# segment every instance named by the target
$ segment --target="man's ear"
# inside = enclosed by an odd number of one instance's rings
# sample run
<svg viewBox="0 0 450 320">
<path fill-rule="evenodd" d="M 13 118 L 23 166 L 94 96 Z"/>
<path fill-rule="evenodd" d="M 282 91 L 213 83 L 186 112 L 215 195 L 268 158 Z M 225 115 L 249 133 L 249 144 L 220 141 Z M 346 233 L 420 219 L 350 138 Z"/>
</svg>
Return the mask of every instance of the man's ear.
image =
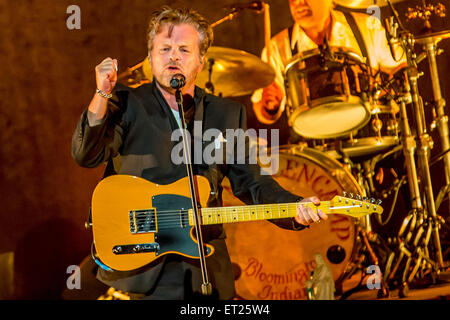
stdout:
<svg viewBox="0 0 450 320">
<path fill-rule="evenodd" d="M 201 63 L 200 71 L 202 71 L 205 65 L 206 57 L 206 55 L 204 55 L 200 57 Z"/>
</svg>

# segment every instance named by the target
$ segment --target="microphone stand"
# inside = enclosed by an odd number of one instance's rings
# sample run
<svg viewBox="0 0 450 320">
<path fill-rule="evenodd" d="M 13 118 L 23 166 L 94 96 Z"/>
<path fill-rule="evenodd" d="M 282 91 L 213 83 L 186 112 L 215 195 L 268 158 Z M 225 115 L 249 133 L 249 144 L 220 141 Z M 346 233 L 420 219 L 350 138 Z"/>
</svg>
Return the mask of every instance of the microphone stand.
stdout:
<svg viewBox="0 0 450 320">
<path fill-rule="evenodd" d="M 208 278 L 208 274 L 206 266 L 204 247 L 201 230 L 201 220 L 200 218 L 198 200 L 199 202 L 198 187 L 194 180 L 191 160 L 190 147 L 187 140 L 187 129 L 183 106 L 183 97 L 180 89 L 176 89 L 175 95 L 179 111 L 182 128 L 182 134 L 184 151 L 184 155 L 189 183 L 191 196 L 194 224 L 199 251 L 200 265 L 202 276 L 202 282 L 201 289 L 203 295 L 208 296 L 212 295 L 212 286 Z"/>
</svg>

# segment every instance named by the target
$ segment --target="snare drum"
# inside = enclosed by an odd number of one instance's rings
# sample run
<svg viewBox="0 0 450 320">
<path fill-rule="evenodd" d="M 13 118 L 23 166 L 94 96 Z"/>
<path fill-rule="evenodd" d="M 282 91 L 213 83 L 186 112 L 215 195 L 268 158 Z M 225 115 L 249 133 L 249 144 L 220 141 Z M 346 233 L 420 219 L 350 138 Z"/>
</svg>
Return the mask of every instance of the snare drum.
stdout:
<svg viewBox="0 0 450 320">
<path fill-rule="evenodd" d="M 317 139 L 323 139 L 347 136 L 352 132 L 363 127 L 370 120 L 371 112 L 370 93 L 371 79 L 370 68 L 364 64 L 364 60 L 356 53 L 344 48 L 331 47 L 328 54 L 318 49 L 307 51 L 296 56 L 287 65 L 285 71 L 285 81 L 288 103 L 287 114 L 290 125 L 297 134 L 306 138 Z"/>
<path fill-rule="evenodd" d="M 283 300 L 306 299 L 306 291 L 305 282 L 309 277 L 315 266 L 314 254 L 320 253 L 331 268 L 336 284 L 340 283 L 347 265 L 352 261 L 356 239 L 356 225 L 354 219 L 341 215 L 329 215 L 328 220 L 323 220 L 319 223 L 310 225 L 310 228 L 300 231 L 293 231 L 282 229 L 267 221 L 262 221 L 228 224 L 223 224 L 227 235 L 226 242 L 235 273 L 235 282 L 238 298 L 252 300 Z M 361 194 L 361 189 L 353 177 L 343 165 L 318 150 L 296 146 L 287 146 L 280 149 L 278 171 L 272 176 L 286 190 L 305 197 L 317 196 L 322 200 L 331 200 L 335 194 L 342 194 L 343 190 Z M 242 205 L 241 201 L 233 196 L 229 182 L 225 178 L 222 197 L 224 206 Z"/>
</svg>

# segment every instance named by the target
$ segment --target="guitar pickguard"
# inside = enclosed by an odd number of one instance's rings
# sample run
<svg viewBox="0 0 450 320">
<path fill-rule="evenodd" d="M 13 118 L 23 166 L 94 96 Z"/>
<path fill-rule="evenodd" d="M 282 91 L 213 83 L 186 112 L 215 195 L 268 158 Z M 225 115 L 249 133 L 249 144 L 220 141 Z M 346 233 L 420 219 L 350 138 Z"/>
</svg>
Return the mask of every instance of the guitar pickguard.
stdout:
<svg viewBox="0 0 450 320">
<path fill-rule="evenodd" d="M 156 255 L 160 255 L 164 253 L 168 253 L 172 252 L 192 257 L 199 257 L 197 242 L 194 242 L 190 234 L 192 228 L 189 226 L 189 222 L 187 210 L 192 208 L 191 199 L 183 196 L 171 194 L 160 194 L 152 197 L 152 206 L 156 209 L 157 219 L 157 232 L 155 235 L 155 242 L 159 244 L 159 249 L 156 253 Z M 209 255 L 211 251 L 210 247 L 205 247 L 205 254 Z M 169 221 L 173 228 L 167 228 L 168 223 L 166 219 L 170 219 Z M 168 218 L 169 210 L 172 217 Z M 174 214 L 180 211 L 180 215 Z M 184 213 L 179 210 L 186 210 Z"/>
</svg>

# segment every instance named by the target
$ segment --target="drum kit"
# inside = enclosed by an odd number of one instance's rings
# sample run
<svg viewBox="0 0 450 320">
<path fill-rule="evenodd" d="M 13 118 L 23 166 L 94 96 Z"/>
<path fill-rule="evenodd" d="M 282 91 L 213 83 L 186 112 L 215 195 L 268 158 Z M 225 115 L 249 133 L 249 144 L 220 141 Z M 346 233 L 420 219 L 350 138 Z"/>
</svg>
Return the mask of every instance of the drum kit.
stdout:
<svg viewBox="0 0 450 320">
<path fill-rule="evenodd" d="M 448 121 L 441 89 L 436 57 L 443 51 L 437 48 L 440 42 L 450 37 L 450 31 L 432 32 L 415 36 L 404 27 L 393 4 L 402 0 L 335 0 L 336 4 L 352 9 L 366 8 L 372 5 L 389 6 L 393 16 L 385 21 L 389 43 L 403 48 L 406 66 L 391 77 L 380 77 L 359 54 L 346 48 L 332 47 L 325 51 L 320 48 L 298 54 L 287 64 L 284 74 L 288 104 L 285 111 L 290 127 L 303 140 L 299 144 L 284 146 L 279 149 L 280 167 L 273 177 L 282 186 L 289 191 L 306 196 L 316 195 L 325 201 L 345 191 L 369 198 L 383 198 L 391 202 L 384 222 L 377 216 L 379 226 L 385 226 L 390 218 L 397 213 L 399 191 L 403 186 L 408 187 L 404 217 L 397 233 L 391 238 L 385 239 L 373 230 L 373 219 L 369 216 L 356 222 L 343 218 L 332 219 L 313 226 L 306 232 L 286 232 L 264 221 L 226 227 L 230 255 L 235 268 L 237 293 L 243 299 L 305 298 L 304 284 L 313 268 L 313 255 L 318 252 L 328 259 L 336 282 L 337 294 L 344 298 L 348 296 L 342 289 L 342 283 L 360 271 L 365 277 L 368 265 L 378 265 L 382 274 L 378 297 L 388 297 L 390 290 L 398 288 L 400 296 L 407 296 L 410 285 L 427 278 L 434 284 L 442 272 L 448 268 L 441 243 L 440 230 L 446 221 L 437 213 L 440 206 L 450 193 L 450 147 Z M 244 96 L 273 82 L 275 74 L 272 68 L 256 56 L 241 50 L 222 47 L 211 47 L 206 55 L 206 66 L 198 76 L 196 84 L 212 94 L 230 98 Z M 418 83 L 421 74 L 417 65 L 424 59 L 428 60 L 433 92 L 433 118 L 429 127 L 425 118 L 425 107 Z M 119 75 L 119 80 L 132 87 L 152 81 L 150 64 L 146 59 Z M 429 165 L 442 160 L 445 168 L 445 184 L 435 198 Z M 389 186 L 379 190 L 385 172 L 374 169 L 383 161 L 390 161 L 392 157 L 401 158 L 401 167 L 389 167 L 393 178 Z M 434 145 L 429 132 L 436 127 L 439 133 L 441 152 L 435 159 L 430 159 L 430 151 Z M 235 205 L 242 204 L 232 194 L 230 186 L 224 182 L 223 205 Z M 407 11 L 411 17 L 427 19 L 430 15 L 417 12 L 429 8 L 425 6 Z M 272 238 L 285 243 L 278 251 L 261 244 L 270 244 Z M 234 18 L 238 11 L 234 11 L 219 23 Z M 419 55 L 416 51 L 417 45 L 423 49 Z M 362 281 L 355 290 L 363 288 Z"/>
</svg>

